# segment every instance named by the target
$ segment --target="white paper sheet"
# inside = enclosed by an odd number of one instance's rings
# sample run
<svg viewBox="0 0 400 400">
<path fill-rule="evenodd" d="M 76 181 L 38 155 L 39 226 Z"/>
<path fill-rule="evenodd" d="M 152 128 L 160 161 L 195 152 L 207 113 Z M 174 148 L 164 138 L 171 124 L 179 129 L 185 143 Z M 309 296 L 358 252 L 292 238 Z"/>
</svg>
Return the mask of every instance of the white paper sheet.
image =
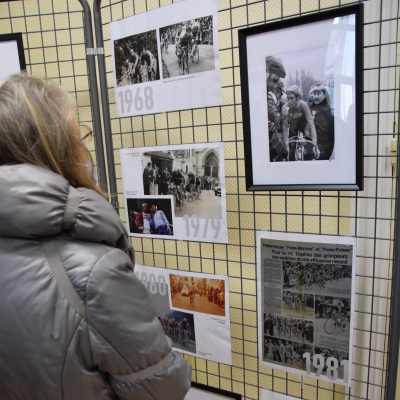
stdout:
<svg viewBox="0 0 400 400">
<path fill-rule="evenodd" d="M 18 48 L 17 41 L 13 40 L 10 41 L 0 42 L 0 53 L 5 56 L 0 64 L 0 85 L 12 74 L 20 73 L 21 69 L 19 59 Z"/>
<path fill-rule="evenodd" d="M 205 0 L 197 1 L 191 0 L 177 3 L 110 23 L 110 34 L 112 54 L 115 95 L 118 117 L 122 117 L 193 108 L 222 105 L 222 96 L 218 36 L 217 0 Z M 195 44 L 193 53 L 189 54 L 189 74 L 183 75 L 176 52 L 178 32 L 178 24 L 183 24 L 183 34 L 189 25 L 193 30 Z M 161 51 L 162 36 L 166 32 L 169 45 L 167 51 Z M 149 50 L 148 58 L 143 55 Z"/>
<path fill-rule="evenodd" d="M 128 231 L 131 236 L 148 237 L 167 239 L 180 239 L 207 242 L 228 243 L 224 159 L 224 148 L 222 143 L 211 143 L 161 146 L 121 149 L 120 154 L 124 195 L 127 214 Z M 148 228 L 148 218 L 153 218 L 150 223 L 157 217 L 151 211 L 152 203 L 165 214 L 166 220 L 163 224 L 171 226 L 169 231 L 160 232 L 156 225 L 152 226 L 148 229 L 144 228 L 144 223 Z M 147 210 L 143 213 L 143 204 L 147 204 Z M 169 174 L 168 178 L 164 177 L 165 168 Z M 201 185 L 196 185 L 198 177 Z M 195 179 L 195 183 L 191 184 L 191 179 Z M 180 178 L 175 175 L 179 173 Z"/>
<path fill-rule="evenodd" d="M 261 392 L 261 400 L 295 400 L 295 398 L 290 396 L 285 395 L 275 392 L 266 389 L 262 389 Z"/>
<path fill-rule="evenodd" d="M 261 365 L 272 368 L 346 386 L 351 386 L 351 376 L 355 287 L 356 239 L 351 237 L 304 235 L 262 231 L 257 232 L 258 306 L 259 356 Z"/>
<path fill-rule="evenodd" d="M 135 265 L 135 273 L 147 288 L 158 318 L 162 324 L 165 334 L 169 336 L 173 342 L 173 348 L 177 351 L 205 359 L 226 364 L 232 365 L 229 302 L 229 281 L 227 276 L 189 272 L 139 265 Z M 190 334 L 186 336 L 181 328 L 184 317 L 190 327 Z M 194 291 L 193 305 L 190 301 L 189 289 Z M 172 318 L 177 322 L 178 328 L 173 329 Z M 211 289 L 217 294 L 210 300 Z"/>
</svg>

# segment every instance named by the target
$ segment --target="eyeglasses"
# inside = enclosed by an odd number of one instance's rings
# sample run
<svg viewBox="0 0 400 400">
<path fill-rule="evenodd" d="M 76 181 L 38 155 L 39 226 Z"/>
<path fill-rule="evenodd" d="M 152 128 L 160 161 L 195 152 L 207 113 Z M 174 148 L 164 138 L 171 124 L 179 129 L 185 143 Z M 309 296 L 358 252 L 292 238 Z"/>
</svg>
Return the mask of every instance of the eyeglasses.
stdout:
<svg viewBox="0 0 400 400">
<path fill-rule="evenodd" d="M 87 143 L 91 142 L 93 137 L 93 132 L 91 128 L 89 126 L 85 125 L 80 125 L 80 133 L 81 141 L 86 144 Z"/>
</svg>

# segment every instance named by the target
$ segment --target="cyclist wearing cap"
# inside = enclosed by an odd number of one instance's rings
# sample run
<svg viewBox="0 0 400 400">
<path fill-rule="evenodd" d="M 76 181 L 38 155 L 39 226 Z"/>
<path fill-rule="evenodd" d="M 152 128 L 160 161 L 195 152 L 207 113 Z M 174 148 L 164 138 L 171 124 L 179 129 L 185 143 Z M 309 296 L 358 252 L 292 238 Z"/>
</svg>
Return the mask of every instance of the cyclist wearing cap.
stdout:
<svg viewBox="0 0 400 400">
<path fill-rule="evenodd" d="M 286 73 L 282 63 L 279 59 L 273 56 L 266 57 L 267 87 L 268 120 L 270 156 L 270 161 L 281 161 L 287 157 L 287 148 L 282 136 L 278 131 L 281 126 L 281 117 L 279 100 L 277 96 L 277 91 L 284 86 L 279 83 L 281 78 L 285 77 Z"/>
<path fill-rule="evenodd" d="M 181 48 L 186 46 L 186 53 L 188 57 L 191 50 L 191 45 L 193 40 L 192 29 L 190 25 L 186 25 L 186 30 L 182 32 L 179 39 Z M 182 51 L 179 56 L 179 65 L 181 65 L 181 63 Z"/>
<path fill-rule="evenodd" d="M 319 160 L 329 160 L 332 154 L 334 146 L 334 117 L 331 111 L 329 94 L 325 85 L 317 85 L 312 88 L 312 103 L 310 109 L 313 116 L 317 135 L 318 147 L 320 154 Z"/>
<path fill-rule="evenodd" d="M 284 106 L 282 110 L 284 124 L 285 138 L 289 138 L 294 136 L 298 136 L 299 131 L 305 136 L 309 137 L 317 145 L 317 135 L 312 115 L 307 103 L 301 100 L 301 91 L 297 84 L 289 87 L 286 91 L 288 101 Z M 306 149 L 305 159 L 308 160 L 316 158 L 317 156 L 309 145 L 305 145 L 305 151 Z M 289 152 L 289 161 L 294 161 L 294 156 L 295 148 L 294 143 L 290 145 Z"/>
</svg>

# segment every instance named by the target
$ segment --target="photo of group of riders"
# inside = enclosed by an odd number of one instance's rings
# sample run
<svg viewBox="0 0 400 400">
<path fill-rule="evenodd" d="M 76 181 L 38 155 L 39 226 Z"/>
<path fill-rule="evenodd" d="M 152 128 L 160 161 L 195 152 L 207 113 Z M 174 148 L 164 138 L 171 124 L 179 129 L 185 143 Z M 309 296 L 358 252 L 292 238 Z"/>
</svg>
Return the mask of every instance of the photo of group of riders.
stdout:
<svg viewBox="0 0 400 400">
<path fill-rule="evenodd" d="M 271 314 L 264 314 L 264 334 L 271 336 L 294 340 L 305 343 L 313 343 L 314 337 L 314 324 L 312 320 L 307 320 L 296 318 L 279 316 L 275 316 Z"/>
<path fill-rule="evenodd" d="M 283 277 L 283 289 L 292 289 L 321 294 L 326 293 L 326 289 L 333 287 L 337 287 L 350 293 L 351 287 L 352 268 L 348 265 L 342 265 L 338 264 L 334 265 L 321 263 L 282 261 Z"/>
<path fill-rule="evenodd" d="M 213 16 L 207 16 L 186 21 L 163 27 L 159 29 L 159 36 L 162 59 L 163 79 L 177 76 L 207 71 L 215 69 L 213 41 Z"/>
<path fill-rule="evenodd" d="M 163 329 L 165 335 L 169 337 L 173 342 L 173 346 L 176 348 L 180 348 L 184 350 L 188 350 L 196 354 L 196 342 L 194 324 L 194 319 L 192 314 L 176 311 L 172 311 L 163 318 L 159 317 L 158 318 Z"/>
<path fill-rule="evenodd" d="M 295 292 L 284 290 L 283 293 L 283 301 L 284 307 L 287 312 L 293 313 L 297 313 L 303 315 L 310 314 L 314 314 L 314 295 L 312 294 L 303 293 L 299 292 Z"/>
<path fill-rule="evenodd" d="M 324 76 L 322 69 L 320 79 L 316 78 L 313 72 L 306 68 L 287 71 L 280 56 L 267 56 L 266 61 L 266 67 L 267 77 L 266 82 L 268 113 L 269 150 L 271 162 L 325 160 L 334 160 L 335 131 L 333 101 L 333 94 L 334 80 L 332 76 Z M 297 55 L 304 60 L 303 54 Z"/>
<path fill-rule="evenodd" d="M 158 63 L 159 60 L 156 30 L 146 32 L 137 34 L 114 41 L 115 66 L 117 85 L 118 87 L 147 82 L 156 81 L 160 79 L 160 75 Z"/>
<path fill-rule="evenodd" d="M 221 192 L 220 151 L 219 146 L 214 147 L 181 148 L 165 151 L 146 151 L 142 153 L 143 183 L 144 195 L 158 196 L 165 195 L 173 195 L 175 217 L 192 216 L 192 215 L 222 218 Z"/>
<path fill-rule="evenodd" d="M 172 307 L 186 310 L 221 316 L 225 316 L 225 281 L 217 279 L 197 278 L 195 277 L 170 274 L 170 283 L 171 301 Z"/>
</svg>

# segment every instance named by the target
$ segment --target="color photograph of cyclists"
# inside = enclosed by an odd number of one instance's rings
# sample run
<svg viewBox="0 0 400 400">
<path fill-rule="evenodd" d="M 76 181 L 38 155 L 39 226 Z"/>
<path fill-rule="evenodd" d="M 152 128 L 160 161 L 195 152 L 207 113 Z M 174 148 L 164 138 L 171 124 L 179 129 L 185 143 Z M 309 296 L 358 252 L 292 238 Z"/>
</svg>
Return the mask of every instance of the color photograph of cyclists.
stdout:
<svg viewBox="0 0 400 400">
<path fill-rule="evenodd" d="M 333 292 L 339 289 L 342 294 L 350 295 L 352 283 L 352 269 L 351 265 L 332 264 L 319 263 L 301 262 L 283 261 L 282 265 L 284 289 L 293 289 L 308 293 L 325 294 Z"/>
<path fill-rule="evenodd" d="M 158 64 L 159 57 L 158 52 L 156 29 L 120 39 L 114 41 L 115 66 L 117 86 L 120 87 L 128 85 L 143 83 L 148 82 L 160 80 L 160 74 Z"/>
<path fill-rule="evenodd" d="M 197 278 L 193 276 L 188 276 L 169 274 L 171 298 L 171 303 L 172 307 L 189 311 L 209 314 L 219 316 L 225 316 L 225 280 L 219 279 Z"/>
<path fill-rule="evenodd" d="M 207 71 L 215 70 L 215 64 L 213 38 L 213 16 L 206 16 L 159 28 L 163 75 L 164 79 L 190 74 L 199 73 Z"/>
<path fill-rule="evenodd" d="M 335 358 L 338 362 L 338 377 L 339 379 L 343 379 L 344 373 L 344 368 L 345 367 L 341 366 L 341 362 L 345 360 L 349 360 L 349 355 L 348 351 L 335 350 L 323 347 L 315 346 L 314 351 L 316 355 L 318 355 L 317 354 L 322 356 L 324 360 L 324 366 L 323 370 L 321 374 L 322 374 L 326 375 L 327 371 L 327 360 L 330 356 L 331 357 Z M 316 372 L 316 368 L 312 366 L 311 368 Z"/>
<path fill-rule="evenodd" d="M 264 334 L 267 334 L 271 336 L 298 341 L 305 343 L 313 343 L 314 337 L 314 323 L 312 320 L 308 320 L 269 314 L 264 313 Z"/>
<path fill-rule="evenodd" d="M 282 312 L 289 314 L 305 316 L 314 317 L 314 294 L 309 294 L 289 291 L 287 290 L 283 290 L 283 297 Z"/>
<path fill-rule="evenodd" d="M 322 335 L 332 337 L 336 340 L 343 339 L 343 343 L 348 345 L 350 332 L 350 320 L 351 298 L 316 295 L 315 298 L 315 330 L 318 335 Z"/>
<path fill-rule="evenodd" d="M 174 216 L 179 217 L 195 215 L 222 218 L 221 176 L 220 164 L 224 161 L 220 159 L 220 152 L 218 147 L 209 148 L 191 148 L 163 151 L 150 151 L 141 153 L 144 195 L 173 195 L 174 203 Z"/>
<path fill-rule="evenodd" d="M 173 343 L 173 347 L 179 349 L 191 352 L 196 354 L 196 341 L 194 323 L 194 318 L 192 314 L 176 311 L 171 311 L 163 317 L 158 317 L 159 320 L 163 328 L 165 334 L 171 339 Z"/>
<path fill-rule="evenodd" d="M 154 235 L 174 235 L 173 226 L 172 210 L 171 199 L 167 198 L 136 198 L 132 199 L 127 199 L 128 213 L 127 222 L 129 226 L 130 233 Z"/>
<path fill-rule="evenodd" d="M 329 160 L 335 160 L 334 151 L 335 140 L 334 127 L 334 95 L 333 60 L 329 59 L 328 47 L 321 47 L 283 54 L 266 56 L 266 84 L 268 111 L 269 152 L 271 162 L 298 161 Z"/>
</svg>

